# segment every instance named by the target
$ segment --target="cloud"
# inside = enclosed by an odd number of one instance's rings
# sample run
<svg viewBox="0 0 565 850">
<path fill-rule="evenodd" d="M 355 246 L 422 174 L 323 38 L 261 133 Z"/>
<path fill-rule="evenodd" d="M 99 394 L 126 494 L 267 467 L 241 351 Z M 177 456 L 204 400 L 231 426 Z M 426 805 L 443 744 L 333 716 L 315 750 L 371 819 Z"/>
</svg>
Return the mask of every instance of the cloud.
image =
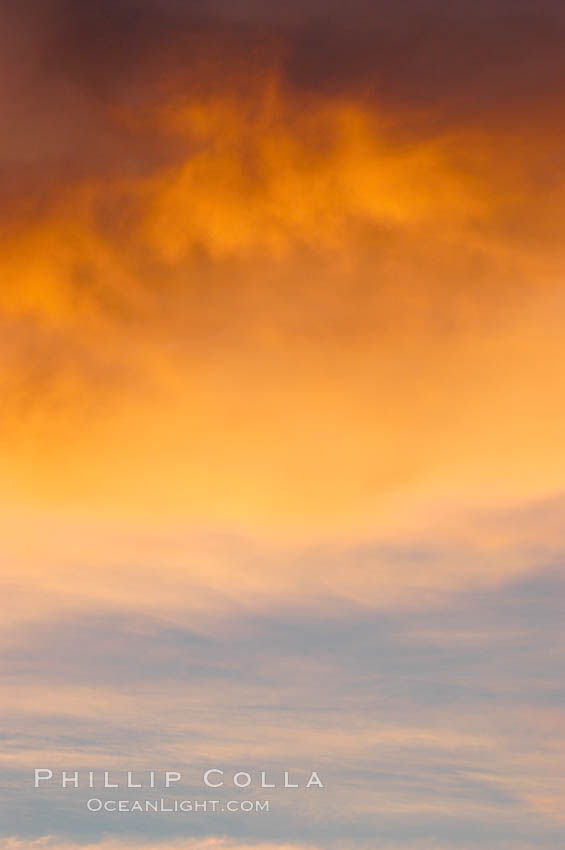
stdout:
<svg viewBox="0 0 565 850">
<path fill-rule="evenodd" d="M 550 567 L 558 569 L 563 558 L 562 498 L 530 504 L 486 509 L 426 502 L 413 504 L 403 513 L 395 505 L 370 535 L 356 529 L 303 533 L 285 540 L 284 535 L 269 533 L 241 533 L 155 516 L 148 528 L 141 527 L 138 518 L 62 511 L 7 510 L 1 522 L 3 563 L 0 573 L 6 602 L 5 627 L 9 636 L 14 629 L 28 628 L 35 618 L 64 617 L 76 611 L 95 611 L 106 617 L 125 609 L 135 618 L 149 617 L 173 625 L 189 623 L 196 633 L 204 636 L 254 614 L 271 614 L 277 610 L 298 610 L 324 613 L 361 608 L 369 611 L 416 610 L 442 605 L 463 591 L 495 589 Z"/>
<path fill-rule="evenodd" d="M 109 506 L 152 512 L 202 512 L 202 517 L 244 526 L 257 512 L 267 526 L 284 514 L 287 522 L 347 523 L 353 515 L 373 519 L 398 495 L 485 489 L 501 495 L 543 496 L 560 486 L 562 470 L 554 458 L 564 410 L 557 389 L 563 377 L 558 351 L 560 295 L 556 274 L 560 251 L 547 229 L 542 260 L 532 233 L 514 243 L 503 198 L 487 207 L 488 181 L 455 167 L 443 143 L 395 147 L 381 138 L 378 123 L 361 110 L 332 103 L 311 110 L 276 100 L 240 121 L 236 101 L 192 102 L 167 116 L 181 138 L 200 136 L 200 149 L 178 164 L 141 179 L 76 185 L 40 216 L 11 225 L 2 259 L 4 340 L 0 369 L 7 389 L 4 427 L 12 447 L 2 458 L 14 500 L 38 499 L 60 505 Z M 532 321 L 544 331 L 532 335 Z"/>
<path fill-rule="evenodd" d="M 83 817 L 86 789 L 62 794 L 57 788 L 30 793 L 33 767 L 124 772 L 173 767 L 184 773 L 180 796 L 200 798 L 204 768 L 215 764 L 230 772 L 246 768 L 256 779 L 265 768 L 279 777 L 288 768 L 301 775 L 316 766 L 327 786 L 315 799 L 273 791 L 273 810 L 265 820 L 191 820 L 192 834 L 229 834 L 235 844 L 287 843 L 343 850 L 379 846 L 395 848 L 471 848 L 478 839 L 490 847 L 554 847 L 561 825 L 557 803 L 562 783 L 563 695 L 553 675 L 562 665 L 562 575 L 552 570 L 494 589 L 473 589 L 434 606 L 376 612 L 365 609 L 264 611 L 222 623 L 207 621 L 207 634 L 197 634 L 188 615 L 182 624 L 130 614 L 120 604 L 111 616 L 94 609 L 57 618 L 36 616 L 33 626 L 11 631 L 11 644 L 3 649 L 3 709 L 6 730 L 2 758 L 6 807 L 4 832 L 30 838 L 56 830 L 60 844 L 92 842 L 110 833 L 124 843 L 174 843 L 186 828 L 184 821 L 169 817 L 138 821 Z"/>
<path fill-rule="evenodd" d="M 223 838 L 185 839 L 178 841 L 156 842 L 144 842 L 141 846 L 137 840 L 135 844 L 123 839 L 110 839 L 92 843 L 77 843 L 61 840 L 54 836 L 45 836 L 35 840 L 23 842 L 16 838 L 0 839 L 0 850 L 57 850 L 128 850 L 142 846 L 146 850 L 317 850 L 313 845 L 296 844 L 264 843 L 251 845 L 246 843 L 234 842 Z"/>
<path fill-rule="evenodd" d="M 54 833 L 51 801 L 41 798 L 26 842 L 21 793 L 27 771 L 39 756 L 118 765 L 127 749 L 137 758 L 234 759 L 322 759 L 337 783 L 321 818 L 307 805 L 280 813 L 268 826 L 226 826 L 227 837 L 177 841 L 188 850 L 285 850 L 370 847 L 402 848 L 552 847 L 559 822 L 558 739 L 564 729 L 554 671 L 561 668 L 557 574 L 563 562 L 563 243 L 560 225 L 565 191 L 557 104 L 562 102 L 561 6 L 465 2 L 442 12 L 414 0 L 384 14 L 382 4 L 286 3 L 284 12 L 256 3 L 105 2 L 84 4 L 39 0 L 25 7 L 8 1 L 0 12 L 0 223 L 1 541 L 7 733 L 4 761 L 13 780 L 3 849 L 84 846 L 125 849 L 130 838 L 97 838 L 77 812 L 64 808 L 61 837 Z M 178 828 L 160 821 L 143 838 L 153 850 Z"/>
<path fill-rule="evenodd" d="M 287 537 L 373 527 L 440 500 L 533 499 L 555 493 L 563 482 L 558 447 L 564 419 L 560 338 L 562 239 L 556 227 L 564 186 L 555 170 L 556 143 L 553 134 L 526 127 L 517 142 L 512 124 L 453 121 L 424 128 L 418 103 L 402 108 L 349 86 L 327 90 L 292 82 L 280 52 L 248 50 L 242 32 L 271 45 L 251 6 L 231 34 L 222 8 L 203 6 L 188 20 L 178 5 L 103 4 L 95 8 L 47 3 L 38 5 L 39 18 L 5 11 L 18 37 L 5 62 L 17 70 L 17 86 L 5 92 L 15 128 L 2 135 L 13 200 L 3 220 L 0 375 L 5 388 L 3 474 L 11 505 L 157 517 Z M 459 27 L 470 17 L 500 36 L 497 17 L 466 5 L 452 20 Z M 46 105 L 42 86 L 52 87 L 58 115 Z M 278 23 L 272 22 L 274 42 L 286 43 Z M 357 30 L 372 15 L 359 5 Z M 408 30 L 425 11 L 415 6 Z M 393 16 L 387 26 L 403 31 L 402 21 Z M 311 16 L 292 27 L 314 27 Z M 551 37 L 541 23 L 535 38 Z"/>
<path fill-rule="evenodd" d="M 104 840 L 96 843 L 78 844 L 62 841 L 51 835 L 24 844 L 16 838 L 10 838 L 0 842 L 0 850 L 52 850 L 130 850 L 134 847 L 144 850 L 319 850 L 319 846 L 310 844 L 267 843 L 251 844 L 227 841 L 221 838 L 213 838 L 195 841 L 188 839 L 163 843 L 145 842 L 141 844 L 137 840 L 134 845 L 126 840 Z M 379 843 L 379 850 L 450 850 L 451 845 L 425 841 L 411 841 L 407 843 Z M 530 850 L 531 844 L 512 844 L 502 841 L 492 845 L 497 850 Z M 354 845 L 347 843 L 341 843 L 338 850 L 370 850 L 371 845 L 358 843 Z M 460 850 L 474 850 L 471 844 L 459 844 Z"/>
</svg>

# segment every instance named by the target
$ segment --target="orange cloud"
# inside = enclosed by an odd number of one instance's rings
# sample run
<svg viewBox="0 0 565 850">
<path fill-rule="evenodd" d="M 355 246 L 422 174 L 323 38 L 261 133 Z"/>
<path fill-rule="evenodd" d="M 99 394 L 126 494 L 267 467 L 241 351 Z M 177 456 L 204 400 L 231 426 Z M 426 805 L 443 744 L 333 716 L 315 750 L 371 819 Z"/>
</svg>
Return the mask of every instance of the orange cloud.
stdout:
<svg viewBox="0 0 565 850">
<path fill-rule="evenodd" d="M 0 371 L 5 388 L 2 452 L 3 502 L 33 510 L 72 508 L 85 513 L 229 527 L 267 535 L 314 537 L 402 525 L 437 503 L 535 499 L 559 490 L 565 470 L 558 450 L 565 420 L 560 312 L 563 307 L 556 262 L 562 254 L 550 214 L 558 200 L 556 192 L 546 198 L 521 180 L 520 157 L 536 157 L 530 145 L 508 156 L 478 134 L 447 134 L 424 142 L 400 137 L 392 119 L 377 114 L 362 101 L 291 94 L 275 83 L 254 90 L 244 107 L 237 93 L 208 94 L 154 109 L 135 129 L 140 135 L 156 128 L 185 152 L 176 164 L 152 169 L 145 176 L 86 180 L 64 186 L 52 204 L 7 226 L 0 260 L 3 337 Z M 527 198 L 540 204 L 535 223 L 522 215 Z"/>
<path fill-rule="evenodd" d="M 0 850 L 132 850 L 141 846 L 145 850 L 316 850 L 315 845 L 280 843 L 256 843 L 252 845 L 221 838 L 167 840 L 166 842 L 145 842 L 140 845 L 138 841 L 134 844 L 128 840 L 118 839 L 107 839 L 87 844 L 70 842 L 51 836 L 45 836 L 38 839 L 27 841 L 23 841 L 17 838 L 0 839 Z"/>
</svg>

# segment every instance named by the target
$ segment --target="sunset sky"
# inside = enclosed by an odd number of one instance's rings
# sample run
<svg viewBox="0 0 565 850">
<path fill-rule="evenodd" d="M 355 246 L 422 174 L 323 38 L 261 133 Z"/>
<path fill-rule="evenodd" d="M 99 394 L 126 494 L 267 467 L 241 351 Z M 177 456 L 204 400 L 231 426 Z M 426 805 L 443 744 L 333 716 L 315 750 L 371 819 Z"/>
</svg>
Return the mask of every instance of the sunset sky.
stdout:
<svg viewBox="0 0 565 850">
<path fill-rule="evenodd" d="M 0 9 L 0 544 L 2 692 L 0 850 L 562 850 L 565 845 L 565 641 L 565 246 L 563 214 L 565 203 L 565 7 L 556 0 L 401 0 L 393 5 L 374 0 L 199 0 L 5 0 Z M 269 815 L 116 815 L 85 811 L 86 790 L 33 789 L 33 770 L 181 770 L 186 780 L 177 794 L 202 797 L 201 770 L 217 766 L 230 770 L 321 772 L 325 789 L 274 791 Z"/>
</svg>

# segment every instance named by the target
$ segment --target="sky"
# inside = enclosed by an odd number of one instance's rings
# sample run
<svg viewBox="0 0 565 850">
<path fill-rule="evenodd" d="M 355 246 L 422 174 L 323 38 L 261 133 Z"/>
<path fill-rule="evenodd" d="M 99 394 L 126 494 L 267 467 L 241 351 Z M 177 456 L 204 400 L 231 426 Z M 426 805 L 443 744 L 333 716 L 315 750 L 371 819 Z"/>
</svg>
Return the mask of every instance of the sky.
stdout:
<svg viewBox="0 0 565 850">
<path fill-rule="evenodd" d="M 384 2 L 115 0 L 6 0 L 0 10 L 0 490 L 2 850 L 560 850 L 564 844 L 564 739 L 565 375 L 562 211 L 565 198 L 563 123 L 565 10 L 558 2 Z M 253 801 L 260 772 L 323 777 L 324 789 L 274 789 L 270 813 L 150 814 L 88 812 L 88 789 L 33 788 L 33 768 L 75 771 L 179 770 L 183 779 L 172 796 L 201 800 L 203 770 L 250 771 Z"/>
</svg>

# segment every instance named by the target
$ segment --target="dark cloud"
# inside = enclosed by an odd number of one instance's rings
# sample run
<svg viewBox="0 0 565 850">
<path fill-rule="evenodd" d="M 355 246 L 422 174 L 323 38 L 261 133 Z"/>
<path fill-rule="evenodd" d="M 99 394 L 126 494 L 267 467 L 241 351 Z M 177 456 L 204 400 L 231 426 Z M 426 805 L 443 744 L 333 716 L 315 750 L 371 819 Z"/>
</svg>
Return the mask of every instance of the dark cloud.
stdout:
<svg viewBox="0 0 565 850">
<path fill-rule="evenodd" d="M 0 10 L 3 84 L 0 91 L 2 181 L 6 191 L 18 185 L 24 172 L 28 182 L 56 180 L 98 168 L 140 169 L 175 153 L 163 139 L 134 132 L 116 119 L 116 111 L 124 107 L 140 114 L 166 98 L 202 90 L 203 86 L 233 87 L 238 67 L 252 67 L 254 80 L 275 63 L 289 87 L 328 94 L 348 92 L 373 97 L 391 111 L 398 107 L 418 112 L 419 122 L 438 120 L 477 121 L 478 113 L 511 112 L 518 121 L 561 92 L 565 80 L 561 60 L 565 34 L 563 6 L 552 2 L 432 3 L 410 0 L 397 4 L 317 2 L 277 4 L 203 2 L 183 3 L 172 0 L 107 0 L 77 3 L 70 0 L 36 0 L 24 5 L 10 1 Z"/>
<path fill-rule="evenodd" d="M 364 2 L 285 4 L 285 15 L 270 6 L 241 2 L 236 4 L 159 2 L 148 0 L 109 0 L 99 3 L 74 3 L 67 0 L 51 3 L 51 49 L 60 68 L 76 76 L 77 81 L 114 94 L 123 82 L 147 73 L 155 78 L 173 70 L 186 82 L 198 85 L 201 81 L 190 78 L 195 62 L 204 56 L 226 73 L 225 84 L 229 85 L 229 65 L 236 55 L 264 63 L 274 60 L 274 45 L 279 44 L 287 77 L 295 85 L 327 91 L 353 85 L 395 98 L 402 95 L 417 100 L 461 96 L 472 107 L 472 98 L 487 99 L 506 95 L 540 94 L 564 82 L 560 59 L 565 35 L 565 12 L 560 4 L 519 2 L 471 3 L 424 2 L 408 0 L 398 4 Z"/>
</svg>

